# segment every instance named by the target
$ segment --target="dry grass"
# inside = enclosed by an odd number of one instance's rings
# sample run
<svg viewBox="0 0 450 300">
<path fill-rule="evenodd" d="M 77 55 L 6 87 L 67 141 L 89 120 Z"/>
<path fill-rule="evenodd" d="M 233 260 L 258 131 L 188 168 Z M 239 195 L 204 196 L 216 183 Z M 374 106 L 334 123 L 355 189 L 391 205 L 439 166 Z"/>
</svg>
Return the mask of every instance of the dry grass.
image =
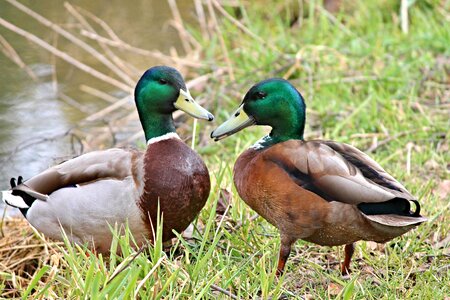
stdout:
<svg viewBox="0 0 450 300">
<path fill-rule="evenodd" d="M 62 242 L 53 242 L 47 239 L 30 227 L 28 222 L 22 218 L 8 219 L 3 219 L 2 230 L 3 234 L 0 240 L 0 274 L 4 279 L 4 291 L 0 297 L 10 298 L 19 297 L 26 287 L 29 286 L 33 276 L 43 265 L 59 266 L 59 261 L 63 254 L 58 250 L 57 245 L 62 245 Z M 47 279 L 42 278 L 44 285 Z"/>
</svg>

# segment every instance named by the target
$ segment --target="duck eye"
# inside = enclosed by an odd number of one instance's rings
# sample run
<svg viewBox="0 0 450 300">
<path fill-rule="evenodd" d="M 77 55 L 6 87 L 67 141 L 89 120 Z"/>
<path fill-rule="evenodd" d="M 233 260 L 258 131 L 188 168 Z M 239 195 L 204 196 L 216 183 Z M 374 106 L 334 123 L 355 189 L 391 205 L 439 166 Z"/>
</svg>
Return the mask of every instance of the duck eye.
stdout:
<svg viewBox="0 0 450 300">
<path fill-rule="evenodd" d="M 159 81 L 159 83 L 163 84 L 163 85 L 168 83 L 168 81 L 166 79 L 162 78 L 160 78 Z"/>
<path fill-rule="evenodd" d="M 265 98 L 267 94 L 263 92 L 256 92 L 255 96 L 256 96 L 257 99 L 263 99 Z"/>
</svg>

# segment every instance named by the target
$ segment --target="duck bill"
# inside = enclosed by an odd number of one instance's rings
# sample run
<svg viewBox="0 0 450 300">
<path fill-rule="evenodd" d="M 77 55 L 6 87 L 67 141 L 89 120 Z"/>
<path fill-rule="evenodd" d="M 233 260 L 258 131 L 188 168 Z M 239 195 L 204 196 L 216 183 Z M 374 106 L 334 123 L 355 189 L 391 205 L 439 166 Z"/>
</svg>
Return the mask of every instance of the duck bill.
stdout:
<svg viewBox="0 0 450 300">
<path fill-rule="evenodd" d="M 252 117 L 247 115 L 243 109 L 243 104 L 233 113 L 232 117 L 222 124 L 211 133 L 211 137 L 216 141 L 220 140 L 229 136 L 245 128 L 255 124 L 256 120 Z"/>
<path fill-rule="evenodd" d="M 215 118 L 212 114 L 197 103 L 190 94 L 189 90 L 184 91 L 183 89 L 180 89 L 180 95 L 177 100 L 174 104 L 175 108 L 185 112 L 186 113 L 195 118 L 209 120 L 207 121 L 211 121 Z"/>
</svg>

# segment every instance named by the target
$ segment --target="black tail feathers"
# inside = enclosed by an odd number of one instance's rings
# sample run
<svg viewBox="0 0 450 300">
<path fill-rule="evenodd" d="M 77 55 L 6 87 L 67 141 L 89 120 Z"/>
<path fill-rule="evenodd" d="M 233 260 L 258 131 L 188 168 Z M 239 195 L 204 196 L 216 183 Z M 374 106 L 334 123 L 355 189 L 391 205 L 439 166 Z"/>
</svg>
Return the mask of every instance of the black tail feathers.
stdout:
<svg viewBox="0 0 450 300">
<path fill-rule="evenodd" d="M 15 189 L 17 186 L 22 184 L 23 182 L 23 178 L 22 176 L 18 176 L 16 185 L 16 178 L 14 178 L 14 177 L 10 179 L 10 184 L 12 191 L 12 195 L 19 196 L 21 197 L 26 204 L 30 207 L 36 199 L 36 198 L 20 190 Z M 29 208 L 19 208 L 19 209 L 24 216 L 25 218 L 27 212 Z"/>
<path fill-rule="evenodd" d="M 361 203 L 357 205 L 358 209 L 362 211 L 365 215 L 370 215 L 393 214 L 405 216 L 416 217 L 420 216 L 420 210 L 421 208 L 419 202 L 416 200 L 407 200 L 403 198 L 395 198 L 384 202 L 376 203 Z M 415 205 L 415 211 L 411 211 L 411 206 L 410 202 L 413 202 Z"/>
</svg>

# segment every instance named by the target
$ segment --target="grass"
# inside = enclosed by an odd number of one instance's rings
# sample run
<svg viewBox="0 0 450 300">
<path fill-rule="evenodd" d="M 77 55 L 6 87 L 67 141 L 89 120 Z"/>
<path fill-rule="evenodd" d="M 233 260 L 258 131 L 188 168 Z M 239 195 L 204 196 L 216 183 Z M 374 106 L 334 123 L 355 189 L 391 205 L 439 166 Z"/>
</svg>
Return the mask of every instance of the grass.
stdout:
<svg viewBox="0 0 450 300">
<path fill-rule="evenodd" d="M 208 106 L 217 116 L 217 124 L 226 119 L 252 84 L 268 77 L 284 77 L 292 81 L 304 95 L 308 107 L 306 137 L 330 139 L 351 144 L 367 152 L 421 200 L 423 212 L 430 220 L 408 233 L 385 244 L 358 242 L 352 266 L 354 272 L 347 280 L 339 275 L 338 264 L 344 257 L 340 247 L 322 247 L 302 241 L 297 242 L 289 259 L 285 275 L 278 280 L 274 274 L 280 241 L 276 229 L 261 218 L 251 219 L 254 213 L 240 200 L 232 183 L 232 163 L 240 153 L 261 137 L 267 129 L 252 127 L 218 143 L 208 140 L 207 134 L 213 128 L 200 121 L 196 131 L 201 133 L 195 146 L 209 168 L 213 184 L 208 202 L 195 223 L 197 229 L 189 239 L 179 236 L 172 247 L 164 252 L 160 239 L 142 253 L 131 247 L 132 238 L 129 234 L 115 239 L 110 258 L 95 254 L 80 246 L 50 242 L 23 224 L 10 232 L 19 234 L 39 251 L 23 261 L 32 265 L 21 269 L 8 267 L 9 261 L 1 263 L 0 284 L 1 296 L 26 299 L 51 298 L 119 299 L 151 298 L 178 299 L 233 298 L 379 299 L 447 299 L 450 295 L 450 261 L 449 242 L 450 222 L 448 187 L 445 195 L 445 181 L 449 173 L 449 62 L 450 27 L 445 24 L 449 18 L 448 1 L 410 1 L 407 34 L 402 31 L 399 4 L 393 1 L 360 1 L 351 4 L 344 1 L 344 10 L 331 16 L 317 0 L 299 7 L 288 2 L 279 2 L 268 11 L 264 4 L 245 4 L 224 8 L 235 19 L 220 18 L 220 36 L 215 25 L 203 31 L 194 26 L 189 30 L 202 47 L 203 67 L 197 71 L 200 75 L 222 67 L 227 73 L 209 81 L 202 98 L 208 99 Z M 222 203 L 228 198 L 223 189 L 231 193 L 225 216 L 215 213 L 218 200 Z M 0 240 L 17 254 L 21 248 Z M 245 27 L 246 31 L 239 29 L 236 22 Z"/>
</svg>

